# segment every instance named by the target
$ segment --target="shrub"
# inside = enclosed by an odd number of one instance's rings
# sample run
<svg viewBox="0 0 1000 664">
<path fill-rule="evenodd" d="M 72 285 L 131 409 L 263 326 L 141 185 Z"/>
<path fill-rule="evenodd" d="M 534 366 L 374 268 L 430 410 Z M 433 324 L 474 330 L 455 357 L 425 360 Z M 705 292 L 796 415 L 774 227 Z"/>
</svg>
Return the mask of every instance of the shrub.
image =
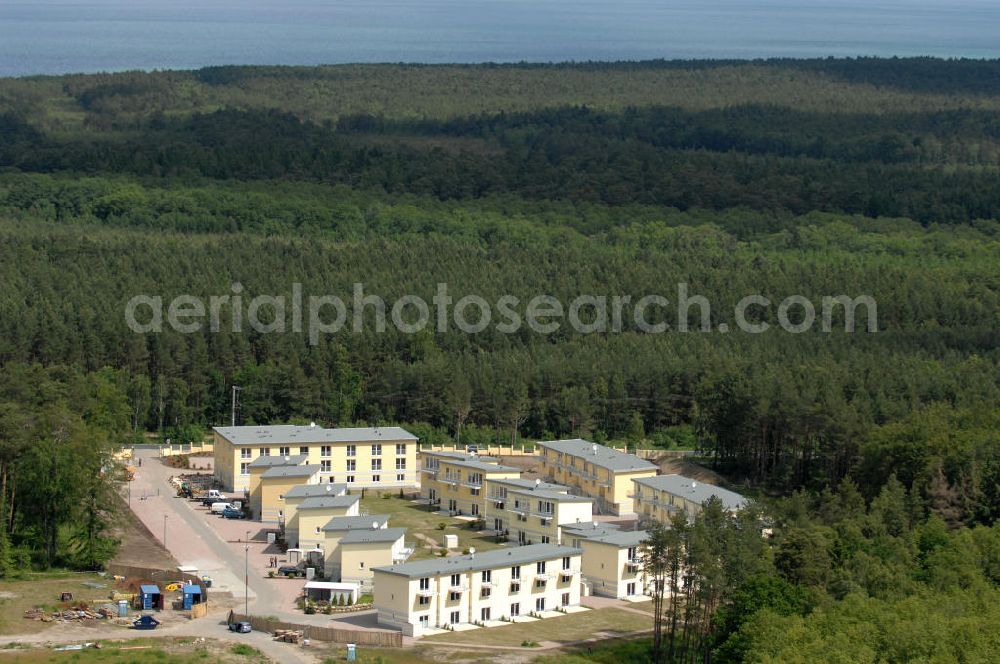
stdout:
<svg viewBox="0 0 1000 664">
<path fill-rule="evenodd" d="M 447 525 L 447 524 L 443 522 L 439 522 L 436 527 L 438 530 L 442 530 L 446 529 Z"/>
<path fill-rule="evenodd" d="M 520 647 L 527 647 L 536 648 L 541 646 L 538 642 L 530 640 L 523 640 Z"/>
</svg>

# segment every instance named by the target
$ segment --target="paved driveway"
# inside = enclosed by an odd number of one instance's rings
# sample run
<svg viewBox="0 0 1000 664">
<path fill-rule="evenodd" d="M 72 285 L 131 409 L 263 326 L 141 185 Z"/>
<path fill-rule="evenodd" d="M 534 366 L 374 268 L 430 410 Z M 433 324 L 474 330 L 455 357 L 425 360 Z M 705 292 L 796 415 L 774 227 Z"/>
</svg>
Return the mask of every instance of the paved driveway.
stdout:
<svg viewBox="0 0 1000 664">
<path fill-rule="evenodd" d="M 247 531 L 254 538 L 264 539 L 264 527 L 257 521 L 228 520 L 212 514 L 200 504 L 175 496 L 168 479 L 182 471 L 163 465 L 155 450 L 136 450 L 142 461 L 132 485 L 131 508 L 159 540 L 166 536 L 165 546 L 181 564 L 195 566 L 199 573 L 213 576 L 213 589 L 231 592 L 235 599 L 247 601 L 251 612 L 260 615 L 275 616 L 285 621 L 329 626 L 330 617 L 322 615 L 305 615 L 295 609 L 295 599 L 301 592 L 304 581 L 279 578 L 267 578 L 268 558 L 276 555 L 282 564 L 286 558 L 275 546 L 259 540 L 247 543 Z M 243 578 L 247 571 L 248 585 Z"/>
</svg>

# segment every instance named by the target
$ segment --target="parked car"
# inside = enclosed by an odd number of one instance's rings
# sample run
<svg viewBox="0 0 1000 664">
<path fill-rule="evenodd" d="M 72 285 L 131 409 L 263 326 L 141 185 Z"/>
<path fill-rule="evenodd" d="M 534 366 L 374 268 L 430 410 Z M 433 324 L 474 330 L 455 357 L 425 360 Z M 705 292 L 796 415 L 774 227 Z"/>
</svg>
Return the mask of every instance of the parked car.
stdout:
<svg viewBox="0 0 1000 664">
<path fill-rule="evenodd" d="M 479 449 L 478 445 L 471 444 L 466 446 L 466 452 L 470 454 L 478 454 L 479 450 Z"/>
<path fill-rule="evenodd" d="M 214 514 L 221 514 L 227 509 L 236 509 L 231 503 L 227 502 L 216 502 L 211 504 L 210 508 L 210 512 Z"/>
<path fill-rule="evenodd" d="M 222 517 L 228 519 L 245 519 L 245 513 L 241 510 L 230 507 L 223 510 Z"/>
<path fill-rule="evenodd" d="M 277 573 L 279 575 L 291 578 L 305 576 L 305 571 L 296 566 L 290 565 L 286 565 L 278 568 Z"/>
<path fill-rule="evenodd" d="M 132 626 L 134 629 L 147 630 L 152 630 L 159 626 L 161 622 L 151 615 L 143 615 L 133 621 Z"/>
<path fill-rule="evenodd" d="M 241 621 L 237 622 L 229 623 L 228 628 L 230 631 L 240 633 L 248 633 L 252 632 L 252 627 L 250 623 L 245 621 Z"/>
</svg>

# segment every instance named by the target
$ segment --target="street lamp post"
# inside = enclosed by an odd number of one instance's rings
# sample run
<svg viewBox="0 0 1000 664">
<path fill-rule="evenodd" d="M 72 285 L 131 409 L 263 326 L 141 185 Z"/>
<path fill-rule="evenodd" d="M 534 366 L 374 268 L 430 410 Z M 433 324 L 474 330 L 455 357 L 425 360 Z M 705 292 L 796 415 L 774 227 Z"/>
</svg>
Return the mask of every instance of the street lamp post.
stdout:
<svg viewBox="0 0 1000 664">
<path fill-rule="evenodd" d="M 248 543 L 245 547 L 245 615 L 249 619 L 248 602 L 248 562 L 249 546 Z"/>
<path fill-rule="evenodd" d="M 163 530 L 163 545 L 166 549 L 167 541 L 167 523 L 168 515 L 164 514 L 163 519 L 164 519 Z"/>
</svg>

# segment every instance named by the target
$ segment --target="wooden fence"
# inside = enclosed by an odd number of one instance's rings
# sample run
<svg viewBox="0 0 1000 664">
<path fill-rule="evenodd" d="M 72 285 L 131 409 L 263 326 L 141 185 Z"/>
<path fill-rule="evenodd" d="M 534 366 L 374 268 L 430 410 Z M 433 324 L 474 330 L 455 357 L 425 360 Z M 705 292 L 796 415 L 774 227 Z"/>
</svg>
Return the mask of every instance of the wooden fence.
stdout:
<svg viewBox="0 0 1000 664">
<path fill-rule="evenodd" d="M 354 643 L 360 645 L 383 647 L 403 647 L 402 632 L 383 630 L 355 630 L 324 627 L 283 622 L 258 616 L 247 616 L 230 611 L 228 622 L 249 621 L 253 629 L 274 634 L 278 630 L 285 630 L 302 631 L 304 637 L 312 640 L 339 643 Z"/>
</svg>

